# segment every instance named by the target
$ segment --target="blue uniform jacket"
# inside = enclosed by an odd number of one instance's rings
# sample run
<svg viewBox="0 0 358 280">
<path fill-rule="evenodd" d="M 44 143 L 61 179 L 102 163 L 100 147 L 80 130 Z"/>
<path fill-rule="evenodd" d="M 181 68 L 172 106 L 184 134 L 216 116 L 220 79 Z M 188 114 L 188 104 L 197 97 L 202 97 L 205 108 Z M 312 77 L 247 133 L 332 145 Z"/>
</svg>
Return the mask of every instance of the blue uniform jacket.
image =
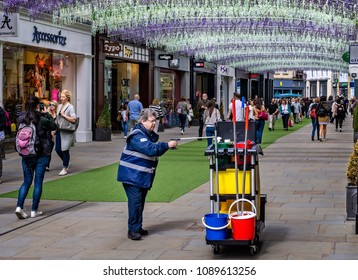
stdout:
<svg viewBox="0 0 358 280">
<path fill-rule="evenodd" d="M 117 177 L 117 181 L 128 184 L 150 189 L 154 179 L 159 156 L 163 155 L 169 148 L 168 144 L 165 142 L 161 142 L 155 143 L 160 139 L 157 133 L 148 131 L 141 123 L 134 126 L 134 127 L 132 132 L 128 135 L 125 146 L 120 159 Z"/>
</svg>

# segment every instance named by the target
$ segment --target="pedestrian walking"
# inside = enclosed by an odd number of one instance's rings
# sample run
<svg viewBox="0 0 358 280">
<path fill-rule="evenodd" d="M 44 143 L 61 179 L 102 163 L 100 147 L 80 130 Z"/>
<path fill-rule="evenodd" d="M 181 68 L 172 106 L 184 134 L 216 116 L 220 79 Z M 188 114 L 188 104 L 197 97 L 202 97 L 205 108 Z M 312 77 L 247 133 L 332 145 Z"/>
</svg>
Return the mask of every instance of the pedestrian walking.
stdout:
<svg viewBox="0 0 358 280">
<path fill-rule="evenodd" d="M 244 119 L 243 110 L 242 106 L 241 95 L 238 93 L 234 93 L 235 106 L 236 114 L 236 121 L 243 121 Z M 229 103 L 228 111 L 226 116 L 226 120 L 228 120 L 232 119 L 232 113 L 233 111 L 232 106 L 232 102 Z"/>
<path fill-rule="evenodd" d="M 164 115 L 161 107 L 160 104 L 159 100 L 156 98 L 154 98 L 151 105 L 148 107 L 155 110 L 157 114 L 156 124 L 154 130 L 157 134 L 160 123 L 163 125 L 164 125 Z"/>
<path fill-rule="evenodd" d="M 140 103 L 140 98 L 139 94 L 135 94 L 134 99 L 130 101 L 129 102 L 127 106 L 127 116 L 129 116 L 129 130 L 132 130 L 134 126 L 134 125 L 138 123 L 141 112 L 143 110 L 143 106 L 141 102 Z"/>
<path fill-rule="evenodd" d="M 269 117 L 268 121 L 269 123 L 268 129 L 274 131 L 275 124 L 276 120 L 276 116 L 278 113 L 279 112 L 277 103 L 275 99 L 273 97 L 271 101 L 271 102 L 268 107 L 268 111 Z"/>
<path fill-rule="evenodd" d="M 24 208 L 24 204 L 30 187 L 34 179 L 34 187 L 31 212 L 30 216 L 34 218 L 43 214 L 43 212 L 38 210 L 42 192 L 42 188 L 46 166 L 49 160 L 49 156 L 51 152 L 49 136 L 51 132 L 55 130 L 57 126 L 54 120 L 48 112 L 46 107 L 42 112 L 39 111 L 39 99 L 35 96 L 30 95 L 25 105 L 25 112 L 20 113 L 18 120 L 18 124 L 24 124 L 28 126 L 32 123 L 35 127 L 36 132 L 39 142 L 38 147 L 39 145 L 38 153 L 30 157 L 22 157 L 22 167 L 24 180 L 19 190 L 16 210 L 15 211 L 16 216 L 20 219 L 25 219 L 29 217 Z"/>
<path fill-rule="evenodd" d="M 327 127 L 327 126 L 330 122 L 331 108 L 331 104 L 327 101 L 327 97 L 325 96 L 320 96 L 320 101 L 317 108 L 318 121 L 319 125 L 319 139 L 322 143 L 322 141 L 326 141 Z"/>
<path fill-rule="evenodd" d="M 216 101 L 212 99 L 209 103 L 207 108 L 204 114 L 204 121 L 206 134 L 208 146 L 212 144 L 213 137 L 215 132 L 215 125 L 217 121 L 221 120 L 220 110 L 215 107 Z"/>
<path fill-rule="evenodd" d="M 188 104 L 185 97 L 181 97 L 181 98 L 176 107 L 176 110 L 179 118 L 180 124 L 181 132 L 182 136 L 185 132 L 185 130 L 187 119 L 188 111 Z"/>
<path fill-rule="evenodd" d="M 319 140 L 319 126 L 318 122 L 317 109 L 319 102 L 319 98 L 315 98 L 311 104 L 309 105 L 308 112 L 309 116 L 311 119 L 312 128 L 311 135 L 311 140 L 314 141 L 314 137 L 317 130 L 317 140 Z"/>
<path fill-rule="evenodd" d="M 342 125 L 345 118 L 346 112 L 346 110 L 344 104 L 344 100 L 341 98 L 337 98 L 336 102 L 334 102 L 332 107 L 333 117 L 335 120 L 335 129 L 337 132 L 339 127 L 339 131 L 342 132 Z"/>
<path fill-rule="evenodd" d="M 121 118 L 120 123 L 121 121 L 122 130 L 123 128 L 124 139 L 126 139 L 128 134 L 128 112 L 127 107 L 128 103 L 126 100 L 121 106 L 119 111 L 118 113 L 120 114 Z"/>
<path fill-rule="evenodd" d="M 281 106 L 280 104 L 279 111 L 282 117 L 282 121 L 284 130 L 288 131 L 288 124 L 291 113 L 291 109 L 289 104 L 288 103 L 286 99 L 282 99 Z"/>
<path fill-rule="evenodd" d="M 209 102 L 208 97 L 206 93 L 203 93 L 202 95 L 202 99 L 198 102 L 197 107 L 199 115 L 199 125 L 198 136 L 201 137 L 202 137 L 203 133 L 204 123 L 204 113 L 207 107 Z M 198 140 L 202 140 L 200 137 Z"/>
<path fill-rule="evenodd" d="M 267 114 L 265 107 L 261 99 L 262 98 L 258 98 L 254 100 L 253 112 L 255 121 L 256 133 L 256 143 L 260 144 L 262 143 L 262 139 L 265 123 L 265 119 L 261 117 L 261 115 L 263 112 Z M 267 116 L 266 114 L 266 119 L 267 121 Z"/>
</svg>

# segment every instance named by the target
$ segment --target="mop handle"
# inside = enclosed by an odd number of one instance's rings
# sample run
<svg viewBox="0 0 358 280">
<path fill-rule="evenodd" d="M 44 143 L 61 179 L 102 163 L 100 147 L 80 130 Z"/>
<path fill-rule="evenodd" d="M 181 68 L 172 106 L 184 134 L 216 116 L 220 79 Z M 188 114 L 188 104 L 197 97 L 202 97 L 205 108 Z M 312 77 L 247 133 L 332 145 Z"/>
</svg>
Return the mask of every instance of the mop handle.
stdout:
<svg viewBox="0 0 358 280">
<path fill-rule="evenodd" d="M 236 123 L 236 105 L 235 98 L 232 98 L 232 117 L 233 123 Z"/>
<path fill-rule="evenodd" d="M 250 107 L 246 106 L 245 111 L 245 134 L 244 153 L 244 157 L 243 162 L 244 160 L 243 171 L 243 181 L 242 194 L 242 198 L 244 199 L 244 193 L 246 181 L 246 170 L 247 152 L 247 138 L 249 123 L 249 108 Z M 242 199 L 241 215 L 243 215 L 244 209 L 244 200 L 243 201 Z"/>
<path fill-rule="evenodd" d="M 238 175 L 237 156 L 237 147 L 236 143 L 237 139 L 236 132 L 236 99 L 234 98 L 232 98 L 232 112 L 233 128 L 234 138 L 233 136 L 234 148 L 234 157 L 235 175 L 235 181 L 236 195 L 236 199 L 237 201 L 239 197 L 238 196 L 239 191 L 238 188 Z"/>
<path fill-rule="evenodd" d="M 219 219 L 220 215 L 220 201 L 219 184 L 219 175 L 218 158 L 218 146 L 217 135 L 217 131 L 216 127 L 214 132 L 215 138 L 214 137 L 215 148 L 215 161 L 216 175 L 217 199 L 217 216 Z"/>
<path fill-rule="evenodd" d="M 172 138 L 171 140 L 179 141 L 184 140 L 188 140 L 203 139 L 207 139 L 214 138 L 214 136 L 204 137 L 204 136 L 202 137 L 192 137 L 176 138 Z"/>
<path fill-rule="evenodd" d="M 245 119 L 245 110 L 244 112 L 245 104 L 245 97 L 242 97 L 242 111 L 244 119 Z"/>
</svg>

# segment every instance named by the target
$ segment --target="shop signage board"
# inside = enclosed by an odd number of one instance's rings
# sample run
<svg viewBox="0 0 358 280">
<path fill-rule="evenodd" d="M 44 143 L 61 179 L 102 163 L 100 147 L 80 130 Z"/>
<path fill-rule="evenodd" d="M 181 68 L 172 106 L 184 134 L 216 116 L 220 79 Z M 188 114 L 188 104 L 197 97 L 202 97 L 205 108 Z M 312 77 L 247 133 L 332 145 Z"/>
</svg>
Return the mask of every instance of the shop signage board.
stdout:
<svg viewBox="0 0 358 280">
<path fill-rule="evenodd" d="M 17 13 L 7 14 L 3 12 L 0 12 L 0 21 L 1 19 L 0 26 L 0 37 L 18 37 L 18 32 L 19 14 Z"/>
<path fill-rule="evenodd" d="M 149 62 L 149 50 L 140 47 L 128 45 L 121 43 L 117 42 L 105 41 L 104 44 L 104 52 L 106 56 L 116 57 L 117 58 L 124 58 L 133 60 Z"/>
<path fill-rule="evenodd" d="M 349 73 L 351 78 L 354 79 L 358 79 L 358 64 L 356 65 L 351 64 L 349 67 Z"/>
<path fill-rule="evenodd" d="M 171 54 L 159 54 L 158 57 L 159 60 L 173 60 L 173 55 Z"/>
<path fill-rule="evenodd" d="M 354 44 L 356 45 L 350 45 L 349 58 L 349 63 L 352 64 L 358 64 L 358 44 Z"/>
</svg>

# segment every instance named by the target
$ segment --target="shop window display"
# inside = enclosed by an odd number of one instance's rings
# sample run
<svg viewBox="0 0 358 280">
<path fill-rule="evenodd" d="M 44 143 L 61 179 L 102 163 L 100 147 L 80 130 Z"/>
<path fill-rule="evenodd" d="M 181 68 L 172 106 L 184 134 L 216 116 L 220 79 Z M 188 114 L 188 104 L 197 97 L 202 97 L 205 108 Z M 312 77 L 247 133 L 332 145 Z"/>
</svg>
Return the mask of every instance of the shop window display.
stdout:
<svg viewBox="0 0 358 280">
<path fill-rule="evenodd" d="M 160 97 L 161 105 L 163 112 L 165 116 L 165 126 L 168 127 L 173 127 L 178 126 L 178 117 L 174 110 L 175 106 L 175 99 L 174 95 L 175 83 L 174 75 L 173 74 L 165 73 L 161 73 L 160 80 L 161 81 L 160 86 Z"/>
<path fill-rule="evenodd" d="M 42 52 L 34 50 L 25 50 L 20 47 L 5 45 L 3 53 L 3 92 L 2 101 L 5 109 L 9 113 L 12 123 L 16 123 L 16 119 L 18 115 L 23 109 L 23 100 L 26 100 L 28 95 L 33 94 L 46 102 L 51 99 L 58 100 L 58 95 L 62 88 L 64 67 L 66 66 L 66 56 L 62 54 L 56 53 Z"/>
</svg>

